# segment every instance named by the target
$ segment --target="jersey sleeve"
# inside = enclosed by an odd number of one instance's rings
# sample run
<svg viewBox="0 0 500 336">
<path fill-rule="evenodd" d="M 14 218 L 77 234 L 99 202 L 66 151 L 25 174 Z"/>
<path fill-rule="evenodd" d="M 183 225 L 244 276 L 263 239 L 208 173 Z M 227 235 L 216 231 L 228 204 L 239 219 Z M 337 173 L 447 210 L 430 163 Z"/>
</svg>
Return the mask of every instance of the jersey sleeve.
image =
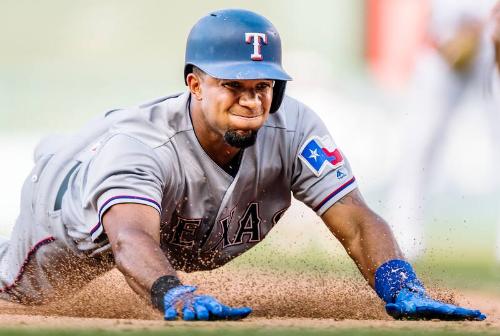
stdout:
<svg viewBox="0 0 500 336">
<path fill-rule="evenodd" d="M 303 202 L 312 209 L 320 216 L 336 202 L 358 186 L 348 161 L 344 154 L 336 145 L 321 119 L 311 110 L 304 108 L 298 119 L 298 125 L 295 133 L 292 181 L 292 190 L 294 197 Z"/>
<path fill-rule="evenodd" d="M 134 138 L 123 134 L 115 134 L 104 143 L 89 165 L 86 185 L 84 189 L 84 202 L 96 213 L 98 222 L 90 231 L 93 241 L 103 232 L 102 221 L 103 216 L 114 204 L 129 203 L 143 204 L 151 207 L 161 213 L 161 206 L 162 196 L 166 181 L 165 162 L 161 163 L 154 149 Z"/>
</svg>

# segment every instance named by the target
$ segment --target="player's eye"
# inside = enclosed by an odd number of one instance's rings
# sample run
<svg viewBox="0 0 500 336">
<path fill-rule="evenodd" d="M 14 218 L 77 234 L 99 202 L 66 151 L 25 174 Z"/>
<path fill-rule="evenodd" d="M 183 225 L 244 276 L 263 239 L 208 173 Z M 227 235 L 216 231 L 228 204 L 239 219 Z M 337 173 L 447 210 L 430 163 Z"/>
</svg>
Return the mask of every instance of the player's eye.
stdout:
<svg viewBox="0 0 500 336">
<path fill-rule="evenodd" d="M 241 84 L 238 82 L 226 82 L 222 84 L 225 87 L 231 89 L 239 89 L 241 88 Z"/>
<path fill-rule="evenodd" d="M 264 91 L 270 88 L 271 87 L 271 83 L 263 82 L 262 83 L 258 83 L 256 86 L 256 90 L 260 91 Z"/>
</svg>

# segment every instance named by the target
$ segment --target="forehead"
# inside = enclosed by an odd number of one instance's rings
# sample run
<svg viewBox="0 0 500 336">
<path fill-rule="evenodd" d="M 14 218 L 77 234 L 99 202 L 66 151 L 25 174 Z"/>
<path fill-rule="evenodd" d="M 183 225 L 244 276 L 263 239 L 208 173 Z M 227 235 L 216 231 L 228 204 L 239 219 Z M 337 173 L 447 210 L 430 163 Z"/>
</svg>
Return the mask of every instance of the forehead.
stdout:
<svg viewBox="0 0 500 336">
<path fill-rule="evenodd" d="M 207 74 L 206 79 L 215 84 L 231 82 L 234 83 L 238 83 L 243 86 L 251 86 L 256 85 L 260 83 L 271 83 L 274 81 L 271 79 L 222 79 L 213 77 Z"/>
</svg>

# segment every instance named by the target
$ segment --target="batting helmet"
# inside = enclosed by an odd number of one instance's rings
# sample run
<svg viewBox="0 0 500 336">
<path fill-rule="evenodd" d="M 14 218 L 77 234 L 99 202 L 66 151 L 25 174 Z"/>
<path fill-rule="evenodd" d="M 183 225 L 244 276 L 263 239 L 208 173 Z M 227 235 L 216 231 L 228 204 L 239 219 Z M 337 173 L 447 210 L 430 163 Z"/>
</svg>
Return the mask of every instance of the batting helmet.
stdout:
<svg viewBox="0 0 500 336">
<path fill-rule="evenodd" d="M 185 59 L 184 78 L 192 71 L 194 65 L 214 78 L 242 80 L 249 79 L 270 79 L 275 80 L 271 113 L 275 112 L 280 106 L 283 99 L 287 81 L 292 79 L 284 70 L 281 63 L 281 42 L 278 32 L 271 22 L 262 16 L 251 11 L 239 9 L 226 9 L 213 12 L 202 18 L 193 26 L 187 40 Z"/>
</svg>

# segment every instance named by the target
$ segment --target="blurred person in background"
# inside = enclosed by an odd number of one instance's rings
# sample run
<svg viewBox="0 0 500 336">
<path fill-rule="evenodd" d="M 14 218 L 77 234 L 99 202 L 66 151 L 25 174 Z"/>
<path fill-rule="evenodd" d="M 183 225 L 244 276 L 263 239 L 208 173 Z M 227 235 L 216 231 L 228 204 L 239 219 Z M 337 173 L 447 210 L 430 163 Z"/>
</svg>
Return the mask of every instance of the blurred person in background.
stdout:
<svg viewBox="0 0 500 336">
<path fill-rule="evenodd" d="M 492 22 L 493 26 L 492 33 L 492 38 L 494 46 L 495 56 L 495 61 L 497 68 L 497 73 L 500 69 L 500 2 L 499 0 L 493 9 L 492 14 Z"/>
<path fill-rule="evenodd" d="M 405 136 L 402 151 L 390 192 L 387 206 L 389 223 L 393 223 L 393 230 L 407 257 L 413 259 L 420 257 L 425 250 L 424 225 L 426 202 L 424 195 L 429 193 L 436 172 L 436 165 L 439 161 L 440 152 L 446 140 L 450 128 L 468 94 L 473 93 L 481 103 L 474 113 L 481 113 L 486 118 L 495 144 L 500 144 L 500 139 L 496 128 L 500 121 L 493 95 L 487 93 L 487 84 L 491 78 L 493 50 L 487 25 L 494 2 L 490 0 L 435 0 L 430 2 L 430 12 L 427 30 L 427 46 L 418 57 L 412 83 L 409 115 L 405 119 Z"/>
<path fill-rule="evenodd" d="M 491 37 L 493 44 L 495 67 L 493 71 L 492 82 L 492 94 L 497 100 L 497 109 L 500 104 L 499 96 L 500 98 L 500 31 L 500 1 L 498 1 L 494 7 L 492 11 L 491 20 Z M 497 221 L 496 250 L 496 260 L 500 262 L 500 215 Z"/>
</svg>

